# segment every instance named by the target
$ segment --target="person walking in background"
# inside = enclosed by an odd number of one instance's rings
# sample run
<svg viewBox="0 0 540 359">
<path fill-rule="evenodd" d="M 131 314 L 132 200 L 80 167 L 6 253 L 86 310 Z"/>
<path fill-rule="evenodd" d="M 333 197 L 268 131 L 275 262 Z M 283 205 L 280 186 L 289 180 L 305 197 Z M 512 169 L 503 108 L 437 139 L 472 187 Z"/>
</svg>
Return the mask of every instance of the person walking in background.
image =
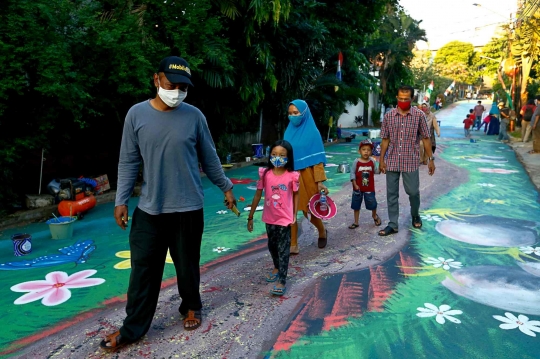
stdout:
<svg viewBox="0 0 540 359">
<path fill-rule="evenodd" d="M 365 208 L 372 211 L 372 217 L 376 226 L 381 226 L 381 220 L 377 213 L 377 203 L 375 195 L 375 190 L 374 175 L 376 171 L 376 161 L 371 157 L 373 148 L 373 143 L 368 139 L 360 142 L 358 153 L 361 155 L 351 164 L 350 179 L 353 189 L 351 208 L 354 212 L 354 223 L 347 228 L 352 229 L 359 227 L 359 217 L 362 201 L 365 200 Z"/>
<path fill-rule="evenodd" d="M 134 212 L 129 239 L 131 262 L 131 272 L 127 294 L 126 317 L 122 327 L 114 333 L 107 336 L 100 344 L 103 349 L 113 351 L 138 340 L 149 330 L 158 302 L 166 257 L 169 250 L 176 270 L 178 291 L 182 300 L 179 310 L 185 330 L 193 330 L 200 327 L 202 321 L 200 288 L 200 251 L 204 225 L 203 210 L 203 200 L 204 194 L 199 171 L 199 162 L 210 181 L 225 193 L 227 207 L 231 209 L 236 203 L 232 190 L 233 184 L 225 175 L 219 159 L 205 118 L 199 109 L 184 102 L 192 82 L 188 63 L 182 58 L 171 56 L 163 59 L 153 77 L 153 82 L 157 93 L 155 98 L 136 104 L 129 110 L 125 120 L 121 143 L 114 217 L 118 226 L 125 231 L 128 220 L 128 201 L 131 195 L 142 163 L 144 180 L 138 205 Z"/>
<path fill-rule="evenodd" d="M 482 118 L 483 114 L 486 110 L 481 101 L 478 101 L 476 106 L 475 106 L 473 110 L 475 117 L 475 122 L 473 126 L 476 126 L 478 131 L 481 125 Z"/>
<path fill-rule="evenodd" d="M 521 134 L 522 142 L 527 142 L 530 134 L 531 134 L 532 127 L 531 120 L 533 119 L 533 115 L 536 109 L 535 100 L 533 99 L 528 100 L 526 105 L 521 108 L 520 113 L 522 117 L 521 124 Z"/>
<path fill-rule="evenodd" d="M 301 210 L 306 218 L 308 218 L 308 204 L 311 197 L 320 192 L 329 193 L 328 189 L 323 182 L 327 180 L 324 168 L 326 161 L 326 156 L 321 136 L 306 102 L 298 99 L 290 103 L 288 109 L 289 124 L 284 135 L 284 139 L 290 143 L 295 152 L 294 165 L 294 170 L 300 172 L 300 181 L 298 210 Z M 321 219 L 314 216 L 310 215 L 310 222 L 318 229 L 318 248 L 324 248 L 327 243 L 327 232 Z M 298 224 L 295 220 L 291 227 L 291 254 L 299 254 L 298 239 Z"/>
<path fill-rule="evenodd" d="M 531 129 L 533 136 L 533 149 L 528 153 L 533 154 L 540 154 L 540 104 L 539 106 L 540 99 L 540 95 L 537 95 L 535 98 L 536 109 L 533 115 L 531 122 Z"/>
<path fill-rule="evenodd" d="M 430 138 L 432 146 L 432 154 L 434 154 L 436 147 L 436 143 L 435 132 L 437 135 L 437 137 L 440 137 L 440 128 L 437 119 L 434 114 L 430 110 L 430 106 L 426 103 L 421 104 L 421 109 L 424 113 L 427 121 L 427 125 L 431 135 Z M 427 157 L 426 152 L 423 145 L 423 140 L 420 140 L 420 163 L 426 165 L 427 165 Z"/>
<path fill-rule="evenodd" d="M 264 198 L 262 220 L 266 225 L 266 230 L 268 238 L 268 247 L 275 268 L 265 277 L 267 282 L 278 282 L 269 293 L 280 296 L 286 292 L 286 280 L 289 262 L 291 239 L 291 225 L 295 223 L 298 203 L 299 173 L 293 170 L 294 158 L 292 147 L 289 142 L 280 140 L 273 145 L 270 151 L 270 156 L 267 168 L 259 168 L 259 179 L 257 185 L 257 190 L 253 199 L 248 219 L 247 228 L 249 232 L 253 232 L 253 216 L 264 191 Z"/>
<path fill-rule="evenodd" d="M 470 136 L 470 129 L 473 125 L 474 120 L 472 119 L 470 115 L 469 115 L 463 120 L 464 126 L 464 133 L 466 138 L 469 138 Z"/>
<path fill-rule="evenodd" d="M 488 129 L 488 126 L 490 122 L 494 116 L 495 115 L 489 114 L 483 120 L 483 121 L 480 125 L 477 130 L 479 130 L 484 126 L 485 126 L 484 131 L 484 133 L 486 133 Z"/>
<path fill-rule="evenodd" d="M 417 229 L 422 228 L 422 222 L 419 214 L 420 200 L 419 177 L 419 139 L 423 138 L 424 146 L 428 156 L 428 167 L 429 175 L 434 175 L 435 167 L 430 138 L 430 134 L 423 112 L 411 107 L 411 101 L 414 90 L 411 86 L 399 86 L 397 97 L 399 107 L 386 114 L 381 129 L 381 137 L 380 172 L 386 175 L 389 223 L 385 229 L 379 231 L 379 236 L 387 236 L 398 232 L 399 214 L 399 179 L 403 176 L 403 185 L 409 197 L 413 227 Z M 388 159 L 384 158 L 388 151 Z"/>
<path fill-rule="evenodd" d="M 498 140 L 502 142 L 509 142 L 510 139 L 507 132 L 507 129 L 510 122 L 510 110 L 509 108 L 505 106 L 503 102 L 499 102 L 498 106 L 500 114 L 500 127 L 499 131 Z"/>
</svg>

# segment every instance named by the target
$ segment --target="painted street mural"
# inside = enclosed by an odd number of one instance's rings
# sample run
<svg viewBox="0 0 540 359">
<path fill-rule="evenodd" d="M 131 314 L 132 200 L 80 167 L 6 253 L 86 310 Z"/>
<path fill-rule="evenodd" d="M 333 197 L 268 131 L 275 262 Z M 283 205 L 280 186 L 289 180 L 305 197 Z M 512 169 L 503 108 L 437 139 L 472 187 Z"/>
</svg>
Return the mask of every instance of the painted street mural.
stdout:
<svg viewBox="0 0 540 359">
<path fill-rule="evenodd" d="M 302 295 L 301 305 L 290 314 L 279 318 L 279 325 L 269 325 L 267 331 L 274 331 L 273 339 L 263 345 L 260 358 L 400 358 L 445 357 L 468 358 L 537 358 L 540 347 L 540 256 L 539 232 L 540 210 L 538 194 L 511 149 L 490 137 L 479 136 L 476 143 L 461 138 L 462 129 L 443 124 L 443 140 L 438 140 L 437 157 L 467 171 L 460 185 L 437 197 L 422 212 L 423 228 L 417 231 L 405 226 L 399 232 L 410 231 L 410 242 L 393 257 L 381 265 L 329 275 L 318 275 L 306 292 L 297 293 L 293 284 L 289 296 Z M 39 223 L 3 231 L 0 242 L 0 302 L 2 306 L 1 323 L 9 323 L 10 330 L 0 331 L 0 356 L 15 356 L 30 344 L 85 320 L 94 321 L 89 327 L 96 328 L 96 316 L 105 308 L 123 308 L 131 266 L 127 232 L 120 231 L 112 218 L 113 203 L 97 206 L 75 225 L 74 236 L 68 240 L 53 240 L 47 224 Z M 260 211 L 255 212 L 254 232 L 246 231 L 245 213 L 239 218 L 222 206 L 223 194 L 204 177 L 205 201 L 205 229 L 201 252 L 201 264 L 206 267 L 237 261 L 252 253 L 267 251 L 265 230 Z M 358 138 L 351 142 L 327 147 L 327 185 L 332 193 L 350 190 L 349 174 L 337 172 L 341 163 L 350 164 L 357 155 Z M 258 166 L 249 166 L 226 172 L 235 184 L 234 189 L 240 211 L 248 211 L 255 189 Z M 33 251 L 22 257 L 14 257 L 11 235 L 22 232 L 31 234 Z M 176 294 L 174 268 L 169 254 L 166 259 L 163 287 Z M 215 338 L 234 334 L 221 329 L 210 316 L 203 325 L 200 335 L 212 331 Z M 176 335 L 162 340 L 183 345 L 193 343 L 180 329 Z M 234 296 L 231 306 L 240 308 L 250 306 L 251 299 Z M 159 357 L 159 341 L 155 352 L 129 352 L 129 356 Z M 222 287 L 207 287 L 202 292 L 226 291 L 227 281 L 223 278 Z M 303 274 L 302 268 L 292 265 L 291 271 L 299 283 Z M 277 307 L 287 301 L 287 296 L 279 299 L 263 297 Z M 237 308 L 231 319 L 249 321 Z M 89 353 L 98 352 L 97 346 L 87 342 Z M 132 198 L 128 209 L 133 212 L 138 199 Z M 249 338 L 240 338 L 237 345 L 249 345 Z M 183 355 L 163 355 L 167 357 L 190 357 L 186 348 Z M 268 263 L 256 263 L 264 274 Z M 441 176 L 437 180 L 442 189 L 446 182 Z M 216 352 L 215 357 L 235 358 L 221 353 Z M 352 211 L 345 204 L 338 211 Z M 254 286 L 254 280 L 246 281 L 246 286 Z"/>
<path fill-rule="evenodd" d="M 18 348 L 60 330 L 80 316 L 85 318 L 93 311 L 125 300 L 131 265 L 128 241 L 128 230 L 124 232 L 118 228 L 112 216 L 114 203 L 106 203 L 98 206 L 87 213 L 84 219 L 75 222 L 73 239 L 53 240 L 48 225 L 44 223 L 32 224 L 22 228 L 4 230 L 0 242 L 0 301 L 4 313 L 0 317 L 2 323 L 10 323 L 10 330 L 0 332 L 0 355 L 16 352 Z M 245 229 L 245 215 L 238 218 L 230 211 L 224 209 L 222 204 L 223 194 L 205 178 L 202 179 L 205 192 L 205 229 L 201 252 L 201 264 L 218 263 L 223 259 L 254 251 L 266 251 L 266 234 L 264 225 L 260 220 L 262 212 L 256 210 L 254 230 L 251 234 Z M 258 166 L 250 166 L 229 171 L 227 175 L 232 179 L 239 209 L 247 212 L 256 188 L 255 183 L 258 177 Z M 329 179 L 327 187 L 335 193 L 348 178 L 349 174 L 336 172 L 337 163 L 353 161 L 356 151 L 350 150 L 357 147 L 357 143 L 337 148 L 334 155 L 328 155 L 329 165 L 327 173 Z M 14 257 L 11 236 L 22 231 L 32 235 L 32 253 L 22 257 Z M 175 273 L 172 260 L 168 254 L 166 262 L 164 280 L 164 287 L 175 285 Z M 130 214 L 136 208 L 137 198 L 131 198 L 129 208 Z"/>
<path fill-rule="evenodd" d="M 540 260 L 539 233 L 540 209 L 536 190 L 508 147 L 487 138 L 476 143 L 455 140 L 446 142 L 444 152 L 438 156 L 468 171 L 468 182 L 436 200 L 422 215 L 424 224 L 422 230 L 412 230 L 410 245 L 385 264 L 363 271 L 324 278 L 314 290 L 310 299 L 278 338 L 267 358 L 390 358 L 449 357 L 488 358 L 501 357 L 538 358 L 540 329 Z M 337 290 L 321 289 L 337 286 Z"/>
</svg>

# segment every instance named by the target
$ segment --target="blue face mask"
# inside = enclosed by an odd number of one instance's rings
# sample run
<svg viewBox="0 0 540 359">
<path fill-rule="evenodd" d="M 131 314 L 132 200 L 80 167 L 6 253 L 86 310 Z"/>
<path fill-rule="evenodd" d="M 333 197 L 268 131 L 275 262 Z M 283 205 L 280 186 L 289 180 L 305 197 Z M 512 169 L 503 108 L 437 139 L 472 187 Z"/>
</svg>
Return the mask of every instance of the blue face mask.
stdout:
<svg viewBox="0 0 540 359">
<path fill-rule="evenodd" d="M 290 122 L 295 126 L 299 126 L 303 119 L 303 116 L 301 115 L 295 116 L 289 115 L 288 117 Z"/>
<path fill-rule="evenodd" d="M 275 167 L 281 167 L 285 166 L 287 162 L 287 158 L 283 158 L 279 156 L 271 156 L 270 161 Z"/>
</svg>

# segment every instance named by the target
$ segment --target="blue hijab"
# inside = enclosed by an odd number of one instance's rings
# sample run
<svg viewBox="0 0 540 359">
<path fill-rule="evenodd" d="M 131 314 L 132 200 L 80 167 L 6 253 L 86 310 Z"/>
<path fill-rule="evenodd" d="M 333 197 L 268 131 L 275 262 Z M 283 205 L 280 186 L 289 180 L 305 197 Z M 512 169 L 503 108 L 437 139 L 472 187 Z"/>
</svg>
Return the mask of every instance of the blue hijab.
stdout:
<svg viewBox="0 0 540 359">
<path fill-rule="evenodd" d="M 294 151 L 294 170 L 301 170 L 320 163 L 326 163 L 326 156 L 321 136 L 306 102 L 298 99 L 288 103 L 297 107 L 301 114 L 302 120 L 296 125 L 290 121 L 284 135 L 284 139 L 291 143 Z"/>
</svg>

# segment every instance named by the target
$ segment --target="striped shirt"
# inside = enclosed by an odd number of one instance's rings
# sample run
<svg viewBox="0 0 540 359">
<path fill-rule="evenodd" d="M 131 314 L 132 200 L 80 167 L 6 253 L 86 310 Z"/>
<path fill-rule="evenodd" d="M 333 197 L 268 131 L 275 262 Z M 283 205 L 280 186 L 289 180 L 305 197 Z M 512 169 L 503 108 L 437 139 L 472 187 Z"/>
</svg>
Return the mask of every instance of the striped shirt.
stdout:
<svg viewBox="0 0 540 359">
<path fill-rule="evenodd" d="M 399 113 L 397 108 L 390 111 L 384 116 L 384 120 L 381 127 L 381 139 L 389 139 L 390 141 L 387 151 L 386 168 L 388 171 L 399 172 L 415 172 L 419 167 L 419 143 L 421 138 L 430 138 L 430 132 L 427 125 L 426 117 L 424 113 L 416 107 L 412 107 L 408 113 L 404 116 Z"/>
</svg>

